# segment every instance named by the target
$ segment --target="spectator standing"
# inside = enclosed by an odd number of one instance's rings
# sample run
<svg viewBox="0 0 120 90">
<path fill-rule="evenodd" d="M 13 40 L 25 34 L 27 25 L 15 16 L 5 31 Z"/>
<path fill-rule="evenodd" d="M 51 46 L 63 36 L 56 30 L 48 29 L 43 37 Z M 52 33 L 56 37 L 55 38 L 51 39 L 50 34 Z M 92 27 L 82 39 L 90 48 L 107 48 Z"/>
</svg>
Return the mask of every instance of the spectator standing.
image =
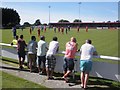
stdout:
<svg viewBox="0 0 120 90">
<path fill-rule="evenodd" d="M 87 83 L 89 76 L 89 72 L 91 71 L 92 67 L 92 59 L 93 55 L 98 55 L 96 50 L 94 46 L 92 45 L 92 41 L 90 40 L 86 40 L 86 43 L 81 46 L 80 53 L 81 54 L 80 63 L 81 77 L 81 87 L 83 88 L 87 88 Z"/>
<path fill-rule="evenodd" d="M 19 37 L 17 47 L 19 61 L 19 68 L 22 69 L 23 69 L 23 66 L 25 58 L 26 53 L 25 52 L 25 48 L 27 45 L 25 41 L 23 39 L 23 35 L 20 35 L 20 39 Z"/>
<path fill-rule="evenodd" d="M 33 68 L 31 68 L 35 65 L 36 59 L 37 48 L 36 50 L 37 46 L 36 37 L 35 36 L 31 36 L 31 41 L 29 41 L 27 48 L 28 46 L 28 63 L 30 70 L 31 73 L 32 71 Z"/>
<path fill-rule="evenodd" d="M 40 40 L 38 43 L 37 56 L 37 65 L 39 73 L 40 74 L 45 74 L 45 69 L 46 55 L 46 51 L 48 50 L 47 45 L 46 41 L 45 43 L 45 38 L 46 37 L 42 36 L 41 35 Z M 43 63 L 42 72 L 40 68 L 41 67 L 41 63 Z"/>
<path fill-rule="evenodd" d="M 55 56 L 59 49 L 59 42 L 57 41 L 57 37 L 53 37 L 53 41 L 50 42 L 48 52 L 47 50 L 46 61 L 46 69 L 48 80 L 50 79 L 54 79 L 53 76 L 54 69 L 56 64 L 56 57 Z"/>
<path fill-rule="evenodd" d="M 74 62 L 75 54 L 77 51 L 77 47 L 76 38 L 73 37 L 72 36 L 70 41 L 66 43 L 66 49 L 64 59 L 64 66 L 63 64 L 64 72 L 64 76 L 61 78 L 65 78 L 63 79 L 67 80 L 66 77 L 71 73 L 74 68 Z"/>
</svg>

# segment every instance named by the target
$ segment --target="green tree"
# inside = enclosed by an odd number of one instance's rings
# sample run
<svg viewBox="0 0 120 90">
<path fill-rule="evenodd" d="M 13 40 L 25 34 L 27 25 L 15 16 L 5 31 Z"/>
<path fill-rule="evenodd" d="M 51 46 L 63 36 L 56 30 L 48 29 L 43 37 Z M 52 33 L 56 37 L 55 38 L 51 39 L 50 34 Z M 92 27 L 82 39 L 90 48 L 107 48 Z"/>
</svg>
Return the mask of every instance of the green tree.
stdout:
<svg viewBox="0 0 120 90">
<path fill-rule="evenodd" d="M 19 24 L 20 22 L 20 17 L 16 10 L 7 8 L 1 8 L 2 10 L 2 25 L 4 28 L 8 28 L 9 27 L 10 28 L 14 26 Z"/>
<path fill-rule="evenodd" d="M 32 25 L 28 22 L 24 22 L 23 26 L 26 27 L 28 27 Z"/>
<path fill-rule="evenodd" d="M 57 22 L 70 22 L 67 20 L 62 19 Z"/>
<path fill-rule="evenodd" d="M 34 24 L 36 26 L 41 25 L 40 19 L 37 19 Z"/>
<path fill-rule="evenodd" d="M 76 19 L 72 22 L 83 22 L 81 20 L 77 19 Z"/>
</svg>

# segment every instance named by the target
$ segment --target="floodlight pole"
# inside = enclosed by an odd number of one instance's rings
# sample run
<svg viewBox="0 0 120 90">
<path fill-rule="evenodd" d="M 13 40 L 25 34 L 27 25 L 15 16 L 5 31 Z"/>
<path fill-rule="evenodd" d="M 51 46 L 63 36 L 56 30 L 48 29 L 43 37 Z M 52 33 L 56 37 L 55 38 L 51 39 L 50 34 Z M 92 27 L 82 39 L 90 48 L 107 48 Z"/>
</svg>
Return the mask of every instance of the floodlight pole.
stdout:
<svg viewBox="0 0 120 90">
<path fill-rule="evenodd" d="M 49 6 L 49 25 L 50 23 L 50 10 L 51 6 Z"/>
<path fill-rule="evenodd" d="M 77 3 L 79 4 L 79 21 L 80 19 L 80 8 L 81 2 Z"/>
</svg>

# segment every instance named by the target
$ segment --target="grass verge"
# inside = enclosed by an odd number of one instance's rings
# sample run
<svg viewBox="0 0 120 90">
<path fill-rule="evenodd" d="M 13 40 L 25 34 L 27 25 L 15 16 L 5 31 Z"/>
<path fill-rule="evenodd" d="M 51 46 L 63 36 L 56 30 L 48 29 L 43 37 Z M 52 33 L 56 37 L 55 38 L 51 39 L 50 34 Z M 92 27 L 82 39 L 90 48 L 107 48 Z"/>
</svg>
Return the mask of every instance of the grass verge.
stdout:
<svg viewBox="0 0 120 90">
<path fill-rule="evenodd" d="M 25 89 L 29 88 L 30 89 L 31 88 L 31 90 L 32 90 L 32 88 L 42 88 L 40 89 L 45 90 L 51 90 L 47 88 L 38 84 L 25 80 L 21 78 L 19 78 L 15 76 L 11 75 L 7 73 L 0 71 L 0 74 L 2 72 L 2 87 L 3 89 L 1 90 L 4 90 L 6 88 L 10 88 L 11 90 L 16 88 L 20 89 L 19 88 L 23 89 L 22 88 L 24 89 L 27 88 Z"/>
</svg>

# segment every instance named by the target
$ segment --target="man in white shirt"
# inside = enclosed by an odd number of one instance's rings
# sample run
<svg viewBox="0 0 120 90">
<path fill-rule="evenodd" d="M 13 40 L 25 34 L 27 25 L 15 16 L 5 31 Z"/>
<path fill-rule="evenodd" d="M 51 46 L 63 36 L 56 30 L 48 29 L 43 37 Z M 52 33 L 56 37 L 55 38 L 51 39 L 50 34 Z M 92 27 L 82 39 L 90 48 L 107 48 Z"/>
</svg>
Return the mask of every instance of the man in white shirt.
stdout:
<svg viewBox="0 0 120 90">
<path fill-rule="evenodd" d="M 59 49 L 59 42 L 57 41 L 57 37 L 53 37 L 53 41 L 50 42 L 48 52 L 47 50 L 46 59 L 46 69 L 48 80 L 51 79 L 53 79 L 52 75 L 53 76 L 54 69 L 56 64 L 56 60 L 55 55 L 58 51 Z"/>
<path fill-rule="evenodd" d="M 93 55 L 98 55 L 96 50 L 94 46 L 90 44 L 92 44 L 92 41 L 90 40 L 86 40 L 86 43 L 81 46 L 80 53 L 81 54 L 80 63 L 81 77 L 81 87 L 83 88 L 87 88 L 87 83 L 89 76 L 89 72 L 91 71 L 92 67 L 92 59 Z"/>
</svg>

